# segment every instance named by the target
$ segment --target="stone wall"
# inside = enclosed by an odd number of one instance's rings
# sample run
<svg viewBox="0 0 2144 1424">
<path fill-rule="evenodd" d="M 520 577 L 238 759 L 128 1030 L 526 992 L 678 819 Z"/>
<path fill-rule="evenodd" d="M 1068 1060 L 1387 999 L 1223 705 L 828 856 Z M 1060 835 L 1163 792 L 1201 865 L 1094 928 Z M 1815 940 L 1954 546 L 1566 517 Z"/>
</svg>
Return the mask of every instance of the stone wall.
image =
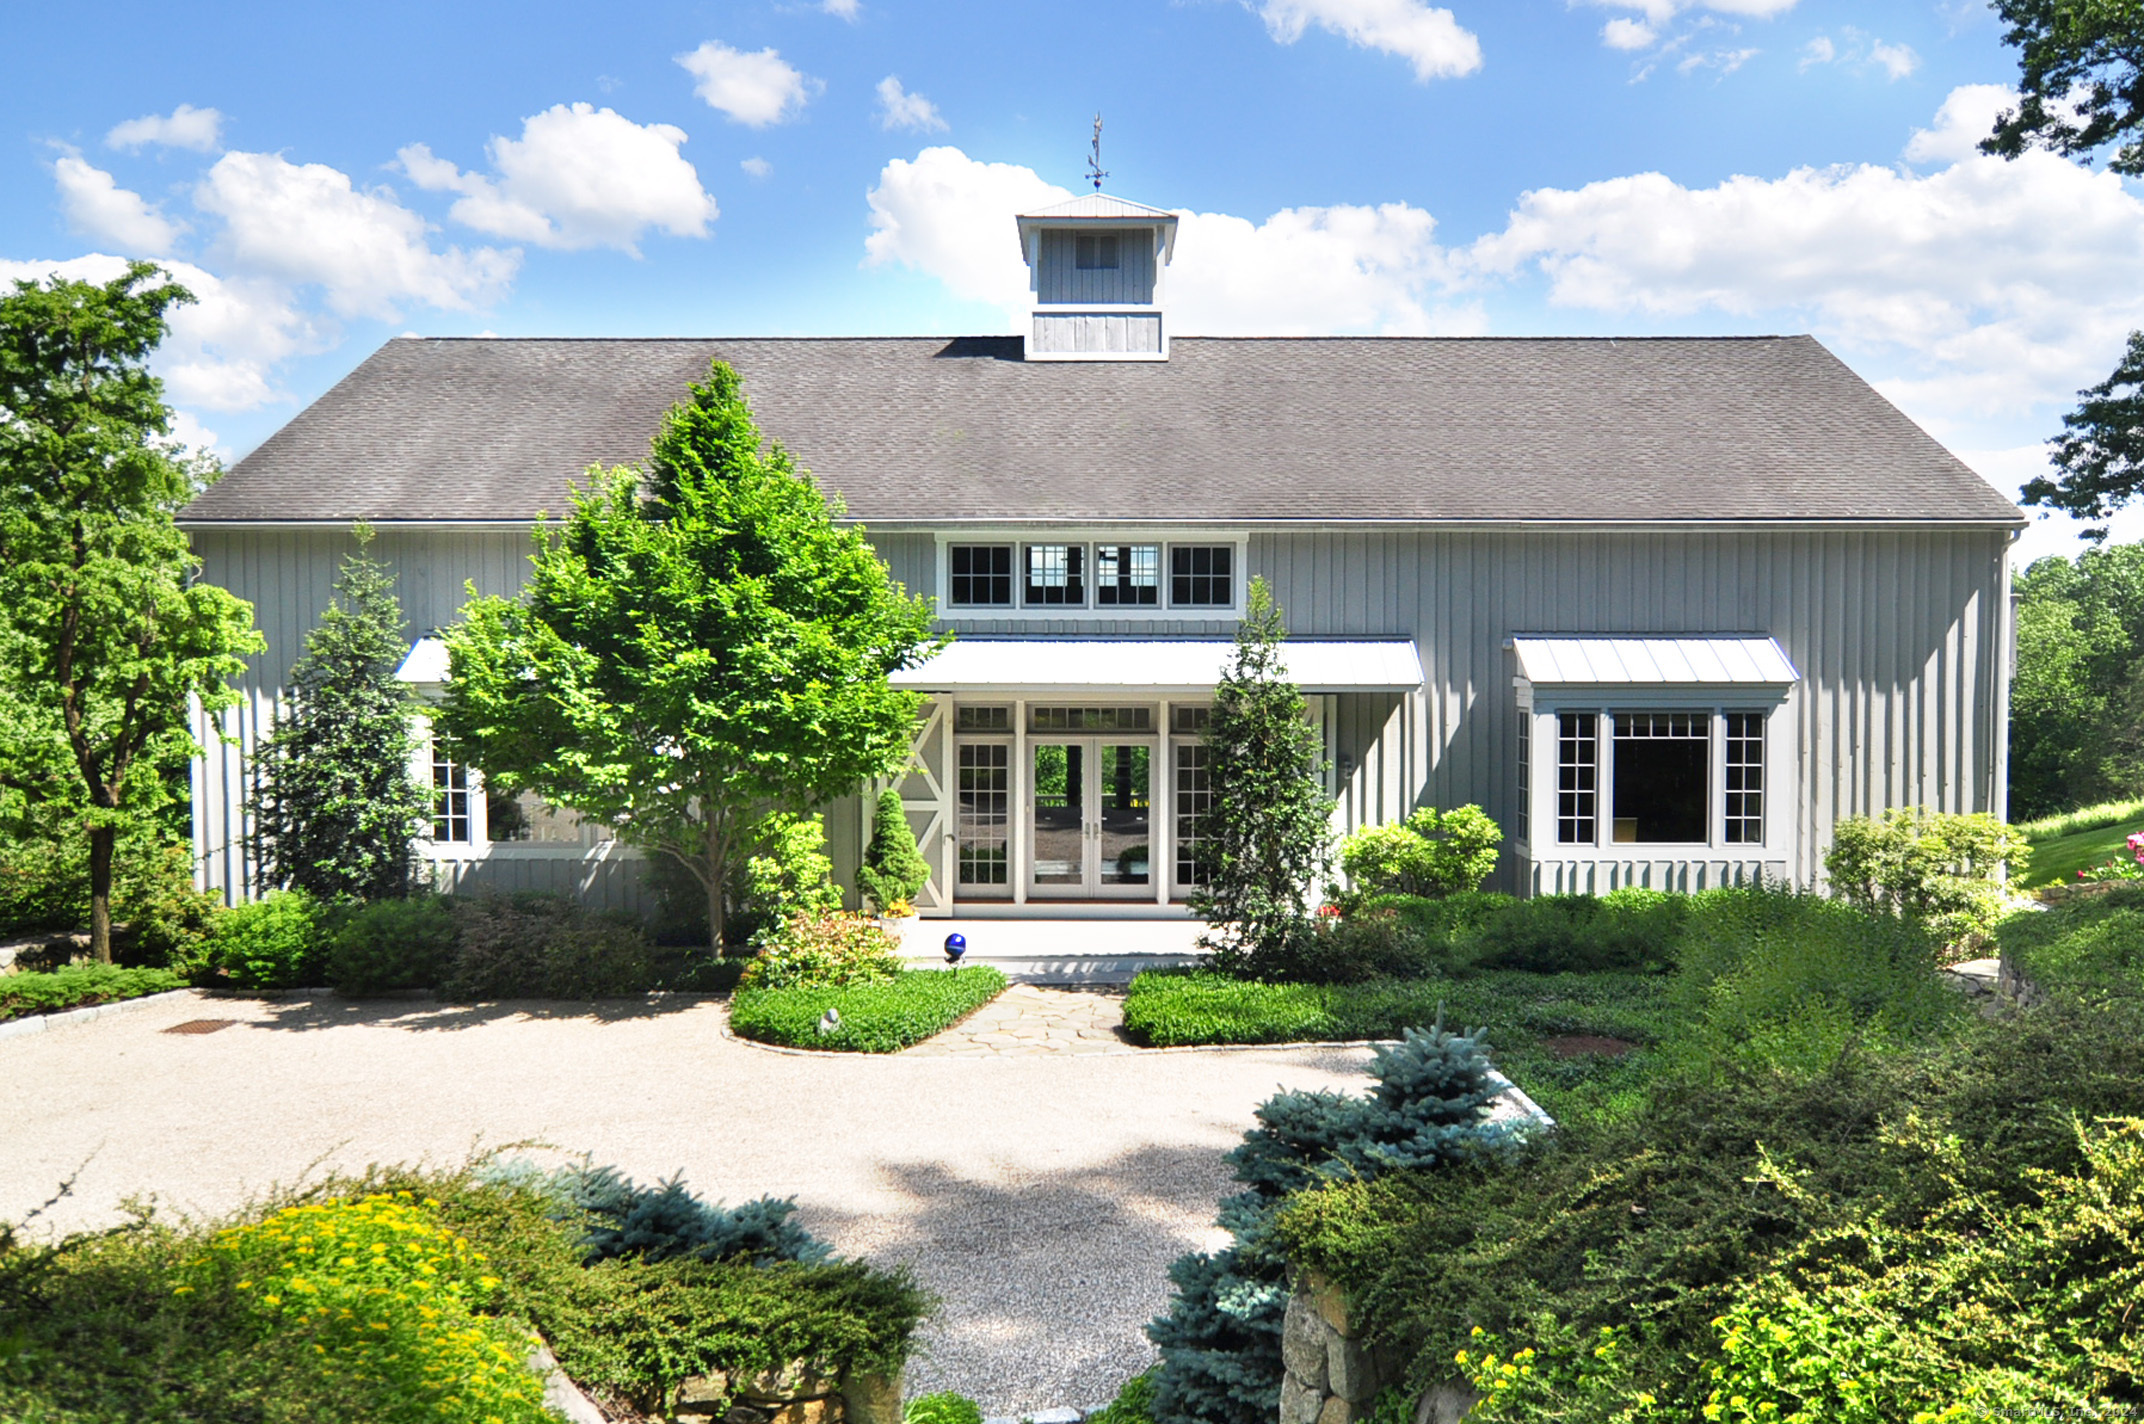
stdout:
<svg viewBox="0 0 2144 1424">
<path fill-rule="evenodd" d="M 689 1377 L 680 1385 L 673 1409 L 681 1419 L 720 1420 L 724 1424 L 902 1424 L 903 1412 L 900 1377 L 863 1372 L 823 1372 L 811 1362 L 795 1362 L 785 1368 L 732 1378 L 719 1373 Z"/>
<path fill-rule="evenodd" d="M 1279 1409 L 1279 1424 L 1353 1424 L 1369 1416 L 1380 1393 L 1400 1381 L 1405 1361 L 1359 1337 L 1351 1304 L 1339 1290 L 1314 1273 L 1305 1273 L 1299 1280 L 1285 1312 L 1282 1341 L 1284 1372 Z M 1416 1405 L 1413 1424 L 1459 1424 L 1478 1397 L 1463 1384 L 1453 1382 L 1429 1390 Z"/>
</svg>

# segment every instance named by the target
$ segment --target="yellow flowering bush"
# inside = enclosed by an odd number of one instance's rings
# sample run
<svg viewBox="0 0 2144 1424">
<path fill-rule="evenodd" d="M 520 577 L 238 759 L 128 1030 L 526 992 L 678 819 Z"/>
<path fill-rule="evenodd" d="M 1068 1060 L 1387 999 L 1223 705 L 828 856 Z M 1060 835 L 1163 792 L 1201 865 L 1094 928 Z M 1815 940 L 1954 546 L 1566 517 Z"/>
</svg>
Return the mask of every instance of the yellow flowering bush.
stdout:
<svg viewBox="0 0 2144 1424">
<path fill-rule="evenodd" d="M 382 1421 L 468 1421 L 472 1424 L 515 1424 L 544 1420 L 541 1379 L 529 1368 L 530 1333 L 483 1312 L 501 1284 L 469 1241 L 441 1222 L 435 1201 L 401 1191 L 292 1206 L 250 1225 L 223 1230 L 211 1239 L 206 1253 L 181 1272 L 179 1295 L 215 1284 L 238 1292 L 264 1330 L 303 1332 L 324 1374 L 337 1375 L 378 1401 L 375 1417 Z"/>
</svg>

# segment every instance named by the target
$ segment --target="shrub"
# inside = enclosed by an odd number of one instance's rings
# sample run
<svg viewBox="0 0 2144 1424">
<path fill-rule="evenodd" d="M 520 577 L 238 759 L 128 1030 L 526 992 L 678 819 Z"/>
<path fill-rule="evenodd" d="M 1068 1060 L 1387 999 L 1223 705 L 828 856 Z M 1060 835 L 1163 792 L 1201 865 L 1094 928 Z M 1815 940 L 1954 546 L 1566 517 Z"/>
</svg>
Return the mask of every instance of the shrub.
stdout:
<svg viewBox="0 0 2144 1424">
<path fill-rule="evenodd" d="M 0 977 L 0 1020 L 140 997 L 184 987 L 185 980 L 175 972 L 154 968 L 128 968 L 86 963 L 65 966 L 50 972 L 20 972 Z"/>
<path fill-rule="evenodd" d="M 1690 915 L 1681 940 L 1682 963 L 1670 986 L 1670 999 L 1680 1014 L 1679 1049 L 1703 1063 L 1735 1062 L 1803 1075 L 1820 1072 L 1851 1047 L 1892 1052 L 1950 1023 L 1961 1010 L 1960 997 L 1940 981 L 1932 939 L 1921 923 L 1781 888 L 1752 887 L 1709 894 Z"/>
<path fill-rule="evenodd" d="M 1825 864 L 1834 894 L 1863 909 L 1903 914 L 1925 922 L 1945 945 L 1961 945 L 1979 940 L 2006 911 L 2006 896 L 1998 878 L 2006 864 L 2012 874 L 2022 874 L 2030 863 L 2031 845 L 2011 827 L 1984 813 L 1950 814 L 1912 808 L 1888 811 L 1879 818 L 1851 817 L 1838 822 Z"/>
<path fill-rule="evenodd" d="M 1628 887 L 1604 896 L 1542 896 L 1512 903 L 1498 912 L 1483 916 L 1472 930 L 1454 933 L 1454 960 L 1462 966 L 1547 973 L 1616 970 L 1658 972 L 1673 965 L 1676 940 L 1686 913 L 1686 897 Z"/>
<path fill-rule="evenodd" d="M 1152 1367 L 1129 1380 L 1109 1404 L 1087 1416 L 1087 1424 L 1153 1424 L 1152 1401 L 1154 1385 L 1159 1366 Z"/>
<path fill-rule="evenodd" d="M 941 1033 L 1002 993 L 1007 983 L 1002 973 L 988 966 L 971 966 L 958 970 L 909 970 L 890 980 L 839 986 L 799 986 L 788 988 L 740 988 L 730 1007 L 730 1027 L 742 1037 L 788 1046 L 862 1052 L 895 1052 Z M 830 1009 L 838 1015 L 838 1025 L 822 1035 L 818 1027 Z"/>
<path fill-rule="evenodd" d="M 528 1334 L 484 1312 L 494 1304 L 501 1278 L 488 1273 L 484 1256 L 434 1214 L 437 1203 L 404 1192 L 291 1206 L 260 1222 L 220 1232 L 175 1288 L 180 1293 L 223 1287 L 239 1295 L 264 1331 L 292 1333 L 311 1347 L 323 1373 L 341 1376 L 373 1405 L 363 1417 L 412 1424 L 466 1420 L 473 1424 L 543 1424 L 551 1417 L 543 1406 L 543 1382 L 528 1368 Z"/>
<path fill-rule="evenodd" d="M 1303 922 L 1250 949 L 1233 968 L 1239 977 L 1273 983 L 1335 984 L 1420 975 L 1442 967 L 1444 946 L 1432 943 L 1396 912 L 1359 911 L 1340 920 L 1329 917 Z"/>
<path fill-rule="evenodd" d="M 945 1391 L 921 1396 L 907 1403 L 904 1412 L 904 1424 L 982 1424 L 983 1417 L 980 1407 L 974 1400 L 955 1392 Z"/>
<path fill-rule="evenodd" d="M 897 940 L 881 926 L 863 917 L 838 910 L 800 913 L 785 923 L 779 936 L 763 936 L 763 949 L 745 968 L 739 987 L 769 989 L 857 985 L 890 980 L 902 971 Z"/>
<path fill-rule="evenodd" d="M 2040 911 L 2015 915 L 2000 923 L 1995 934 L 2003 956 L 2036 985 L 2131 995 L 2144 991 L 2144 887 L 2125 887 L 2097 897 L 2072 901 Z"/>
<path fill-rule="evenodd" d="M 258 900 L 238 905 L 217 918 L 203 951 L 203 961 L 196 973 L 197 981 L 213 987 L 280 989 L 318 983 L 324 964 L 321 937 L 323 906 L 303 890 L 273 891 Z"/>
<path fill-rule="evenodd" d="M 463 1001 L 524 997 L 593 998 L 636 994 L 653 987 L 655 974 L 651 946 L 638 923 L 595 916 L 568 897 L 534 892 L 507 896 L 454 897 L 452 903 L 459 945 L 454 962 L 441 987 L 443 997 Z"/>
<path fill-rule="evenodd" d="M 429 894 L 403 899 L 377 900 L 342 916 L 328 938 L 326 981 L 342 994 L 363 995 L 385 991 L 436 987 L 453 967 L 458 935 L 453 911 L 445 899 Z"/>
<path fill-rule="evenodd" d="M 1500 827 L 1478 805 L 1468 804 L 1443 813 L 1432 807 L 1420 807 L 1399 824 L 1361 828 L 1346 838 L 1341 848 L 1341 865 L 1356 896 L 1398 894 L 1432 898 L 1475 892 L 1495 869 L 1503 836 Z"/>
<path fill-rule="evenodd" d="M 1276 1413 L 1282 1375 L 1281 1326 L 1288 1294 L 1288 1264 L 1273 1228 L 1282 1200 L 1311 1183 L 1333 1179 L 1366 1181 L 1395 1168 L 1425 1169 L 1481 1157 L 1507 1137 L 1485 1121 L 1493 1092 L 1483 1038 L 1447 1033 L 1440 1024 L 1427 1031 L 1409 1030 L 1402 1044 L 1376 1052 L 1368 1070 L 1378 1081 L 1368 1098 L 1329 1093 L 1282 1093 L 1259 1106 L 1256 1124 L 1229 1157 L 1235 1179 L 1250 1189 L 1222 1202 L 1219 1223 L 1231 1233 L 1231 1244 L 1218 1253 L 1185 1255 L 1169 1268 L 1177 1291 L 1166 1314 L 1149 1324 L 1147 1333 L 1162 1355 L 1151 1395 L 1151 1416 L 1160 1424 L 1267 1424 Z"/>
<path fill-rule="evenodd" d="M 568 1167 L 541 1179 L 541 1190 L 588 1217 L 590 1224 L 582 1240 L 588 1263 L 626 1257 L 657 1261 L 686 1258 L 704 1261 L 740 1260 L 763 1266 L 779 1261 L 817 1263 L 830 1259 L 832 1250 L 791 1219 L 797 1207 L 791 1199 L 760 1198 L 733 1208 L 705 1203 L 676 1178 L 645 1189 L 611 1167 Z"/>
<path fill-rule="evenodd" d="M 887 789 L 879 796 L 874 813 L 873 832 L 858 872 L 859 888 L 880 915 L 899 918 L 913 912 L 913 901 L 929 881 L 930 863 L 921 855 L 897 789 Z"/>
<path fill-rule="evenodd" d="M 746 898 L 751 910 L 774 932 L 798 915 L 816 915 L 837 912 L 843 897 L 832 879 L 832 860 L 826 853 L 824 825 L 819 817 L 774 813 L 760 827 L 763 851 L 749 858 L 745 866 Z"/>
</svg>

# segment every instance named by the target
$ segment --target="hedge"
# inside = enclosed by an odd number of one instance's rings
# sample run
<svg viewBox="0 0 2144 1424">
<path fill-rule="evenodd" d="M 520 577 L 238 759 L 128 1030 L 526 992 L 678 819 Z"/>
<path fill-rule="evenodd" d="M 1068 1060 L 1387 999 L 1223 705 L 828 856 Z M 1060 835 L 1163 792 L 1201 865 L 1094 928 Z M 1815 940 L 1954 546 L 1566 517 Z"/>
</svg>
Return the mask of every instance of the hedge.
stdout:
<svg viewBox="0 0 2144 1424">
<path fill-rule="evenodd" d="M 746 1038 L 794 1047 L 885 1053 L 895 1052 L 943 1032 L 998 996 L 1008 984 L 1002 973 L 987 966 L 971 966 L 955 970 L 907 970 L 891 981 L 840 986 L 799 986 L 776 989 L 741 988 L 731 1001 L 730 1024 L 734 1032 Z M 840 1020 L 832 1032 L 822 1034 L 818 1027 L 830 1009 Z"/>
</svg>

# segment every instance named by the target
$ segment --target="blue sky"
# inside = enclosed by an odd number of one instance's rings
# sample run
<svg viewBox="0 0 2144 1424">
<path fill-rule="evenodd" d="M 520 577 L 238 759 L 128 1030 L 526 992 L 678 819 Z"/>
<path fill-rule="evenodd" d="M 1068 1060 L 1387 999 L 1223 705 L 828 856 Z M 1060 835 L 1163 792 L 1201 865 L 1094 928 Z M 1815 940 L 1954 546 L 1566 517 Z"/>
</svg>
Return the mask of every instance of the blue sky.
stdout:
<svg viewBox="0 0 2144 1424">
<path fill-rule="evenodd" d="M 988 5 L 902 0 L 776 0 L 772 3 L 482 6 L 106 5 L 94 27 L 51 5 L 13 16 L 0 68 L 0 274 L 99 273 L 124 254 L 164 258 L 202 295 L 159 362 L 188 431 L 235 458 L 394 334 L 843 334 L 1010 330 L 1020 295 L 1011 210 L 1079 185 L 1090 117 L 1101 111 L 1110 191 L 1187 212 L 1170 281 L 1179 332 L 1683 333 L 1813 331 L 1931 430 L 2006 488 L 2031 473 L 2077 388 L 2101 377 L 2144 314 L 2144 202 L 2128 184 L 2044 157 L 2008 165 L 1970 155 L 2016 69 L 1991 12 L 1965 0 L 1447 0 L 1130 0 Z M 2028 552 L 2067 548 L 2066 526 L 2036 528 Z"/>
</svg>

